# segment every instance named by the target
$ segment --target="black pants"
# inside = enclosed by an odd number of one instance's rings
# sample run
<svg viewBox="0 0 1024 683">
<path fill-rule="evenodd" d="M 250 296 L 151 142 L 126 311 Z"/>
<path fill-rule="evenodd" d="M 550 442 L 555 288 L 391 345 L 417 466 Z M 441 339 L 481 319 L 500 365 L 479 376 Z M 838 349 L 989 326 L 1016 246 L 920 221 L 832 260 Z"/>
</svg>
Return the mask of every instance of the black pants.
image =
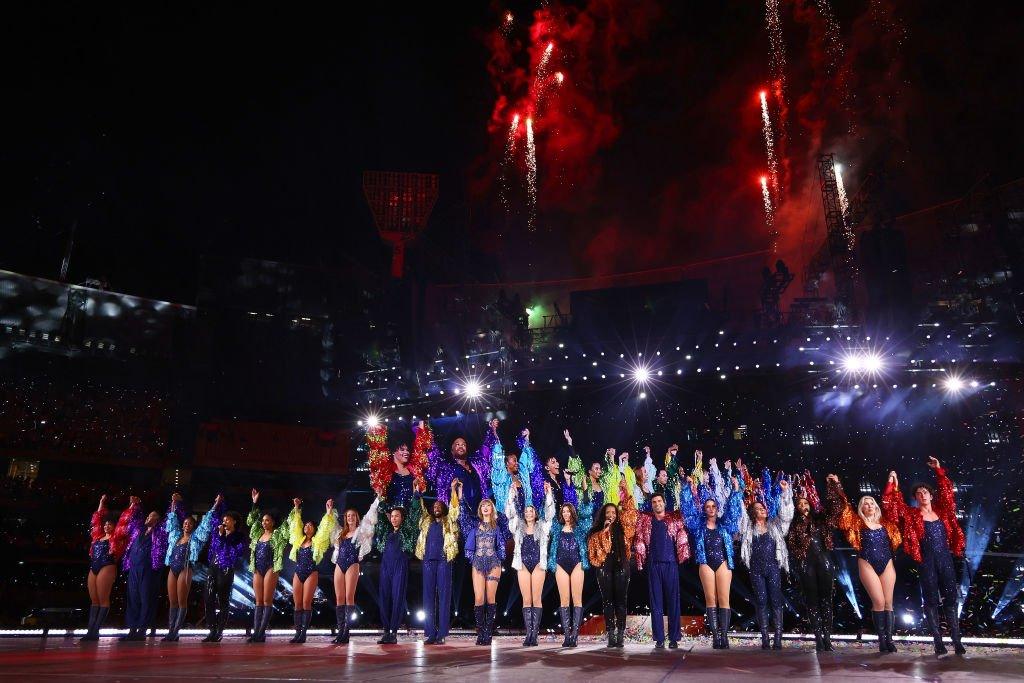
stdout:
<svg viewBox="0 0 1024 683">
<path fill-rule="evenodd" d="M 835 583 L 835 567 L 829 553 L 822 553 L 812 552 L 802 561 L 791 561 L 791 569 L 793 577 L 799 586 L 806 608 L 814 615 L 815 610 L 821 616 L 823 629 L 827 632 L 831 632 Z"/>
<path fill-rule="evenodd" d="M 224 569 L 215 565 L 211 565 L 204 589 L 204 596 L 207 622 L 211 631 L 215 629 L 222 630 L 227 621 L 230 609 L 229 602 L 234 580 L 234 569 Z"/>
<path fill-rule="evenodd" d="M 600 567 L 596 569 L 596 576 L 602 597 L 607 629 L 611 634 L 613 626 L 621 630 L 625 628 L 625 622 L 627 614 L 627 600 L 630 571 L 628 566 L 617 568 Z"/>
</svg>

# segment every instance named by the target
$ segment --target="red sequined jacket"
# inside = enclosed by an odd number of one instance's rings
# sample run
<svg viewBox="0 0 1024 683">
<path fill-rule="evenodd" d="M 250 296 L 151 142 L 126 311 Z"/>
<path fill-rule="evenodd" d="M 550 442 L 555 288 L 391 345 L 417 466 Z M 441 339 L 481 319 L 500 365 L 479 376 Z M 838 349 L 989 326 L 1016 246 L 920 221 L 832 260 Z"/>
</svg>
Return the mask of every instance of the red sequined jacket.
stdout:
<svg viewBox="0 0 1024 683">
<path fill-rule="evenodd" d="M 677 559 L 680 564 L 690 558 L 690 551 L 687 532 L 681 514 L 677 512 L 665 513 L 664 521 L 666 522 L 669 537 L 674 541 Z M 651 527 L 652 513 L 640 513 L 637 518 L 634 542 L 634 554 L 637 568 L 642 570 L 647 560 L 651 537 Z M 731 538 L 726 541 L 731 543 Z"/>
</svg>

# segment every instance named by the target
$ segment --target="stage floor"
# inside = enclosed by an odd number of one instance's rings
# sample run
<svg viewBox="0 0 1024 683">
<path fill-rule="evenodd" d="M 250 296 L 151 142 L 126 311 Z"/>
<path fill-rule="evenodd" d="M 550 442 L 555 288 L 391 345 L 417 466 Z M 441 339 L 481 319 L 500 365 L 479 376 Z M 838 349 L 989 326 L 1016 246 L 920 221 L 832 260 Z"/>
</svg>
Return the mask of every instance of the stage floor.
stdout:
<svg viewBox="0 0 1024 683">
<path fill-rule="evenodd" d="M 192 638 L 176 643 L 122 643 L 104 637 L 99 643 L 81 643 L 61 636 L 0 638 L 0 678 L 27 681 L 173 681 L 183 683 L 206 681 L 318 681 L 322 680 L 401 681 L 442 680 L 455 683 L 489 680 L 558 683 L 568 680 L 603 681 L 653 681 L 812 680 L 822 678 L 859 681 L 913 679 L 936 681 L 991 681 L 1024 680 L 1024 651 L 1018 648 L 970 648 L 967 657 L 935 657 L 927 644 L 903 644 L 898 654 L 880 656 L 872 643 L 838 643 L 836 652 L 816 655 L 809 643 L 788 643 L 782 652 L 761 651 L 753 641 L 738 640 L 729 652 L 712 650 L 707 639 L 685 639 L 678 650 L 654 651 L 649 645 L 631 644 L 621 651 L 605 650 L 602 639 L 581 637 L 578 649 L 561 649 L 559 639 L 544 640 L 539 648 L 521 648 L 519 638 L 509 637 L 497 640 L 491 648 L 476 647 L 471 638 L 450 638 L 445 646 L 425 646 L 411 638 L 391 646 L 377 646 L 373 637 L 357 637 L 349 646 L 335 646 L 325 637 L 314 637 L 304 645 L 290 645 L 283 636 L 265 644 L 251 645 L 238 638 L 226 638 L 221 644 L 203 644 Z"/>
</svg>

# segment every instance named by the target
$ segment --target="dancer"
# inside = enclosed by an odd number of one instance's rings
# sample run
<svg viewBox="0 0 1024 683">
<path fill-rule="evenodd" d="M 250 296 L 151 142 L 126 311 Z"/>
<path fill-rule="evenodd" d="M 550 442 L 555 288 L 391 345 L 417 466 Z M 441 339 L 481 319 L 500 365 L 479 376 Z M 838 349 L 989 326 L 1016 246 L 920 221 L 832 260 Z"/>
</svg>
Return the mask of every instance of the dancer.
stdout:
<svg viewBox="0 0 1024 683">
<path fill-rule="evenodd" d="M 529 429 L 523 429 L 517 439 L 517 445 L 521 453 L 518 457 L 513 453 L 505 453 L 499 440 L 495 438 L 495 445 L 492 451 L 491 484 L 495 505 L 500 512 L 506 510 L 506 502 L 511 488 L 516 482 L 520 487 L 520 494 L 517 498 L 519 507 L 539 505 L 543 498 L 543 478 L 536 454 L 529 440 Z M 497 430 L 498 419 L 491 420 L 492 429 Z"/>
<path fill-rule="evenodd" d="M 420 498 L 419 534 L 417 540 L 415 554 L 423 563 L 423 588 L 425 619 L 425 645 L 444 644 L 450 627 L 452 588 L 452 563 L 458 554 L 459 538 L 460 499 L 457 490 L 459 485 L 457 480 L 453 480 L 449 499 L 451 504 L 447 506 L 440 498 L 434 501 L 429 512 Z"/>
<path fill-rule="evenodd" d="M 836 571 L 831 552 L 833 548 L 833 535 L 825 520 L 820 500 L 811 475 L 808 470 L 804 475 L 797 477 L 798 489 L 794 494 L 796 498 L 795 508 L 796 512 L 787 536 L 791 575 L 799 586 L 815 639 L 816 651 L 833 651 L 830 639 L 833 620 L 833 601 Z"/>
<path fill-rule="evenodd" d="M 559 594 L 560 604 L 559 610 L 564 636 L 562 647 L 576 647 L 582 618 L 582 594 L 585 570 L 589 568 L 586 539 L 587 528 L 579 523 L 579 515 L 575 506 L 569 503 L 563 503 L 559 510 L 558 523 L 552 526 L 549 543 L 548 570 L 554 573 Z M 590 504 L 581 504 L 581 508 L 585 506 L 585 518 L 591 515 Z"/>
<path fill-rule="evenodd" d="M 379 601 L 383 633 L 377 644 L 397 644 L 397 632 L 407 612 L 406 597 L 409 561 L 414 552 L 418 536 L 421 505 L 417 504 L 422 492 L 418 487 L 414 491 L 412 509 L 407 513 L 403 507 L 395 507 L 388 511 L 389 529 L 387 534 L 376 538 L 376 549 L 382 554 L 379 583 Z M 367 512 L 360 525 L 376 526 L 380 503 L 379 498 Z"/>
<path fill-rule="evenodd" d="M 545 461 L 544 472 L 541 480 L 549 484 L 557 510 L 561 510 L 562 505 L 566 503 L 576 506 L 578 502 L 576 491 L 572 484 L 572 477 L 570 471 L 560 472 L 560 466 L 557 456 L 551 455 Z M 572 438 L 568 429 L 562 432 L 572 455 L 574 455 Z"/>
<path fill-rule="evenodd" d="M 415 488 L 425 492 L 425 475 L 428 465 L 428 454 L 434 450 L 433 434 L 426 422 L 420 421 L 414 429 L 411 452 L 407 438 L 394 438 L 394 449 L 388 450 L 388 427 L 382 423 L 370 428 L 367 433 L 371 486 L 382 502 L 384 509 L 389 510 L 395 507 L 410 509 Z M 390 530 L 387 515 L 378 516 L 374 542 L 379 545 Z"/>
<path fill-rule="evenodd" d="M 86 634 L 80 639 L 84 641 L 98 641 L 99 631 L 109 611 L 112 588 L 116 577 L 117 565 L 123 552 L 123 547 L 117 537 L 117 526 L 108 516 L 107 497 L 104 493 L 100 499 L 98 506 L 91 519 L 90 567 L 87 576 L 87 585 L 90 601 L 89 621 Z"/>
<path fill-rule="evenodd" d="M 624 636 L 627 613 L 627 602 L 633 541 L 636 533 L 637 510 L 629 487 L 624 479 L 620 484 L 621 508 L 613 503 L 604 504 L 595 517 L 593 525 L 588 535 L 588 556 L 591 566 L 595 568 L 599 587 L 602 597 L 609 648 L 620 648 L 624 646 Z"/>
<path fill-rule="evenodd" d="M 201 642 L 218 642 L 222 639 L 224 629 L 230 614 L 230 597 L 233 587 L 235 568 L 249 552 L 249 536 L 242 531 L 242 519 L 240 513 L 233 511 L 222 512 L 224 505 L 222 497 L 219 493 L 214 502 L 215 517 L 220 519 L 221 523 L 211 537 L 208 555 L 208 575 L 204 591 L 206 610 L 206 617 L 209 627 L 209 635 Z"/>
<path fill-rule="evenodd" d="M 935 457 L 928 457 L 928 465 L 935 473 L 937 484 L 935 488 L 925 483 L 916 483 L 911 490 L 918 507 L 908 507 L 900 490 L 897 474 L 892 471 L 883 498 L 883 508 L 894 515 L 902 531 L 904 551 L 918 564 L 922 599 L 931 626 L 935 653 L 939 655 L 946 654 L 939 617 L 940 603 L 944 612 L 956 654 L 961 655 L 967 653 L 961 642 L 959 626 L 959 594 L 953 557 L 962 558 L 965 550 L 965 537 L 956 517 L 956 506 L 954 485 Z"/>
<path fill-rule="evenodd" d="M 360 563 L 372 546 L 375 525 L 361 523 L 359 512 L 352 508 L 345 510 L 343 515 L 344 523 L 335 526 L 331 533 L 331 542 L 333 549 L 331 561 L 335 564 L 334 575 L 334 584 L 336 599 L 336 620 L 337 632 L 333 643 L 338 644 L 349 644 L 350 609 L 351 614 L 355 614 L 355 597 L 360 574 Z M 378 497 L 372 504 L 373 517 L 376 517 L 380 500 Z"/>
<path fill-rule="evenodd" d="M 127 592 L 125 622 L 129 632 L 118 640 L 125 641 L 145 641 L 146 632 L 152 625 L 156 609 L 158 584 L 167 548 L 167 531 L 161 523 L 162 517 L 158 511 L 151 511 L 144 519 L 140 499 L 133 496 L 129 508 L 125 511 L 127 548 L 122 561 L 122 568 L 127 574 Z"/>
<path fill-rule="evenodd" d="M 500 518 L 492 500 L 485 498 L 479 502 L 475 516 L 464 510 L 462 519 L 472 520 L 462 525 L 465 538 L 465 553 L 472 566 L 472 577 L 474 593 L 474 613 L 477 635 L 476 645 L 491 645 L 496 616 L 496 594 L 506 553 L 506 543 L 508 536 L 507 522 Z M 457 480 L 453 484 L 453 493 L 458 493 L 460 500 L 463 487 Z"/>
<path fill-rule="evenodd" d="M 307 630 L 310 624 L 312 615 L 312 601 L 319 582 L 319 565 L 330 543 L 331 534 L 337 522 L 337 517 L 333 508 L 333 499 L 327 499 L 325 506 L 325 512 L 319 524 L 308 521 L 303 522 L 300 498 L 295 498 L 288 522 L 291 549 L 289 557 L 295 565 L 292 583 L 296 632 L 290 643 L 305 643 Z"/>
<path fill-rule="evenodd" d="M 284 551 L 289 541 L 289 528 L 285 525 L 278 525 L 277 519 L 270 513 L 262 513 L 258 506 L 260 492 L 254 488 L 251 492 L 252 508 L 247 519 L 250 538 L 250 553 L 249 570 L 253 576 L 253 591 L 255 604 L 253 632 L 246 642 L 254 643 L 265 642 L 267 626 L 272 615 L 279 574 L 283 566 Z"/>
<path fill-rule="evenodd" d="M 664 621 L 667 613 L 669 625 L 669 647 L 676 650 L 681 634 L 678 566 L 691 556 L 684 521 L 679 513 L 667 512 L 664 494 L 656 492 L 651 497 L 652 512 L 638 514 L 634 542 L 634 551 L 637 569 L 642 572 L 649 559 L 647 576 L 651 609 L 652 632 L 656 649 L 664 649 L 665 633 Z"/>
<path fill-rule="evenodd" d="M 696 480 L 692 477 L 687 478 L 687 485 L 681 488 L 683 519 L 694 539 L 694 552 L 705 600 L 705 623 L 713 635 L 713 649 L 729 649 L 728 633 L 731 617 L 730 596 L 732 573 L 734 568 L 733 535 L 737 532 L 743 505 L 742 472 L 739 476 L 731 478 L 731 493 L 720 516 L 718 504 L 707 487 L 703 487 L 704 493 L 702 505 Z M 713 479 L 721 476 L 713 458 L 711 464 L 711 475 Z"/>
<path fill-rule="evenodd" d="M 738 534 L 743 562 L 748 567 L 754 590 L 757 619 L 761 633 L 762 649 L 781 650 L 782 644 L 784 605 L 781 587 L 782 571 L 789 571 L 788 551 L 784 540 L 793 517 L 792 492 L 787 481 L 780 480 L 781 493 L 777 504 L 772 506 L 778 512 L 769 518 L 767 504 L 759 500 L 755 501 L 748 507 L 742 507 Z M 775 626 L 771 645 L 768 638 L 769 604 L 771 609 L 771 620 Z"/>
<path fill-rule="evenodd" d="M 165 525 L 168 538 L 168 545 L 165 557 L 165 563 L 168 567 L 168 577 L 167 582 L 169 605 L 168 634 L 161 640 L 167 642 L 178 642 L 179 632 L 186 616 L 194 566 L 198 560 L 200 551 L 209 539 L 217 520 L 217 511 L 214 507 L 204 515 L 201 522 L 197 525 L 194 517 L 190 515 L 185 516 L 181 494 L 173 493 L 171 500 L 171 511 L 168 515 Z"/>
<path fill-rule="evenodd" d="M 895 622 L 893 610 L 893 594 L 896 577 L 893 561 L 893 553 L 901 546 L 902 538 L 896 521 L 889 512 L 883 511 L 872 496 L 861 496 L 856 509 L 848 502 L 837 475 L 829 473 L 827 480 L 826 513 L 830 526 L 843 532 L 851 546 L 858 551 L 858 565 L 860 580 L 872 603 L 872 617 L 878 638 L 880 653 L 891 653 L 897 651 L 892 641 Z"/>
<path fill-rule="evenodd" d="M 539 516 L 536 508 L 532 505 L 524 505 L 521 515 L 518 511 L 518 499 L 523 486 L 513 486 L 507 499 L 505 511 L 514 545 L 512 568 L 517 571 L 523 606 L 523 615 L 526 635 L 523 646 L 536 646 L 542 615 L 542 598 L 548 560 L 548 548 L 551 527 L 555 517 L 554 500 L 550 484 L 544 481 L 543 486 L 545 502 L 543 516 Z"/>
<path fill-rule="evenodd" d="M 468 510 L 475 511 L 483 499 L 490 499 L 491 495 L 489 487 L 493 450 L 500 447 L 497 436 L 495 421 L 491 421 L 480 448 L 470 457 L 466 440 L 461 435 L 452 441 L 449 454 L 441 454 L 436 444 L 432 443 L 426 477 L 434 486 L 439 498 L 450 505 L 449 500 L 452 480 L 457 480 L 461 482 L 460 496 L 467 505 Z"/>
</svg>

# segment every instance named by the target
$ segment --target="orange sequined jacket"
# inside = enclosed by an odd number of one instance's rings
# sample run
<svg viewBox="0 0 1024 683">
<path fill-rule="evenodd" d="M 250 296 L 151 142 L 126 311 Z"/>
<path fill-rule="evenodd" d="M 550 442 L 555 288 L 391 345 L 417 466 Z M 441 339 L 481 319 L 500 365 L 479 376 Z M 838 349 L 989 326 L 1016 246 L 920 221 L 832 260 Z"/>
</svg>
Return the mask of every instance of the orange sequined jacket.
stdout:
<svg viewBox="0 0 1024 683">
<path fill-rule="evenodd" d="M 625 540 L 625 552 L 626 556 L 624 566 L 628 565 L 632 558 L 632 546 L 636 531 L 638 513 L 630 487 L 626 487 L 626 494 L 619 507 L 618 516 L 623 528 Z M 591 566 L 596 567 L 603 566 L 611 549 L 612 541 L 610 529 L 606 528 L 588 536 L 588 556 Z"/>
<path fill-rule="evenodd" d="M 867 527 L 856 510 L 849 502 L 841 486 L 836 482 L 828 481 L 825 505 L 827 522 L 832 528 L 843 532 L 851 546 L 857 550 L 861 551 L 861 532 Z M 893 510 L 887 510 L 883 504 L 882 513 L 879 521 L 881 525 L 888 533 L 893 551 L 899 548 L 902 542 L 902 538 Z"/>
</svg>

